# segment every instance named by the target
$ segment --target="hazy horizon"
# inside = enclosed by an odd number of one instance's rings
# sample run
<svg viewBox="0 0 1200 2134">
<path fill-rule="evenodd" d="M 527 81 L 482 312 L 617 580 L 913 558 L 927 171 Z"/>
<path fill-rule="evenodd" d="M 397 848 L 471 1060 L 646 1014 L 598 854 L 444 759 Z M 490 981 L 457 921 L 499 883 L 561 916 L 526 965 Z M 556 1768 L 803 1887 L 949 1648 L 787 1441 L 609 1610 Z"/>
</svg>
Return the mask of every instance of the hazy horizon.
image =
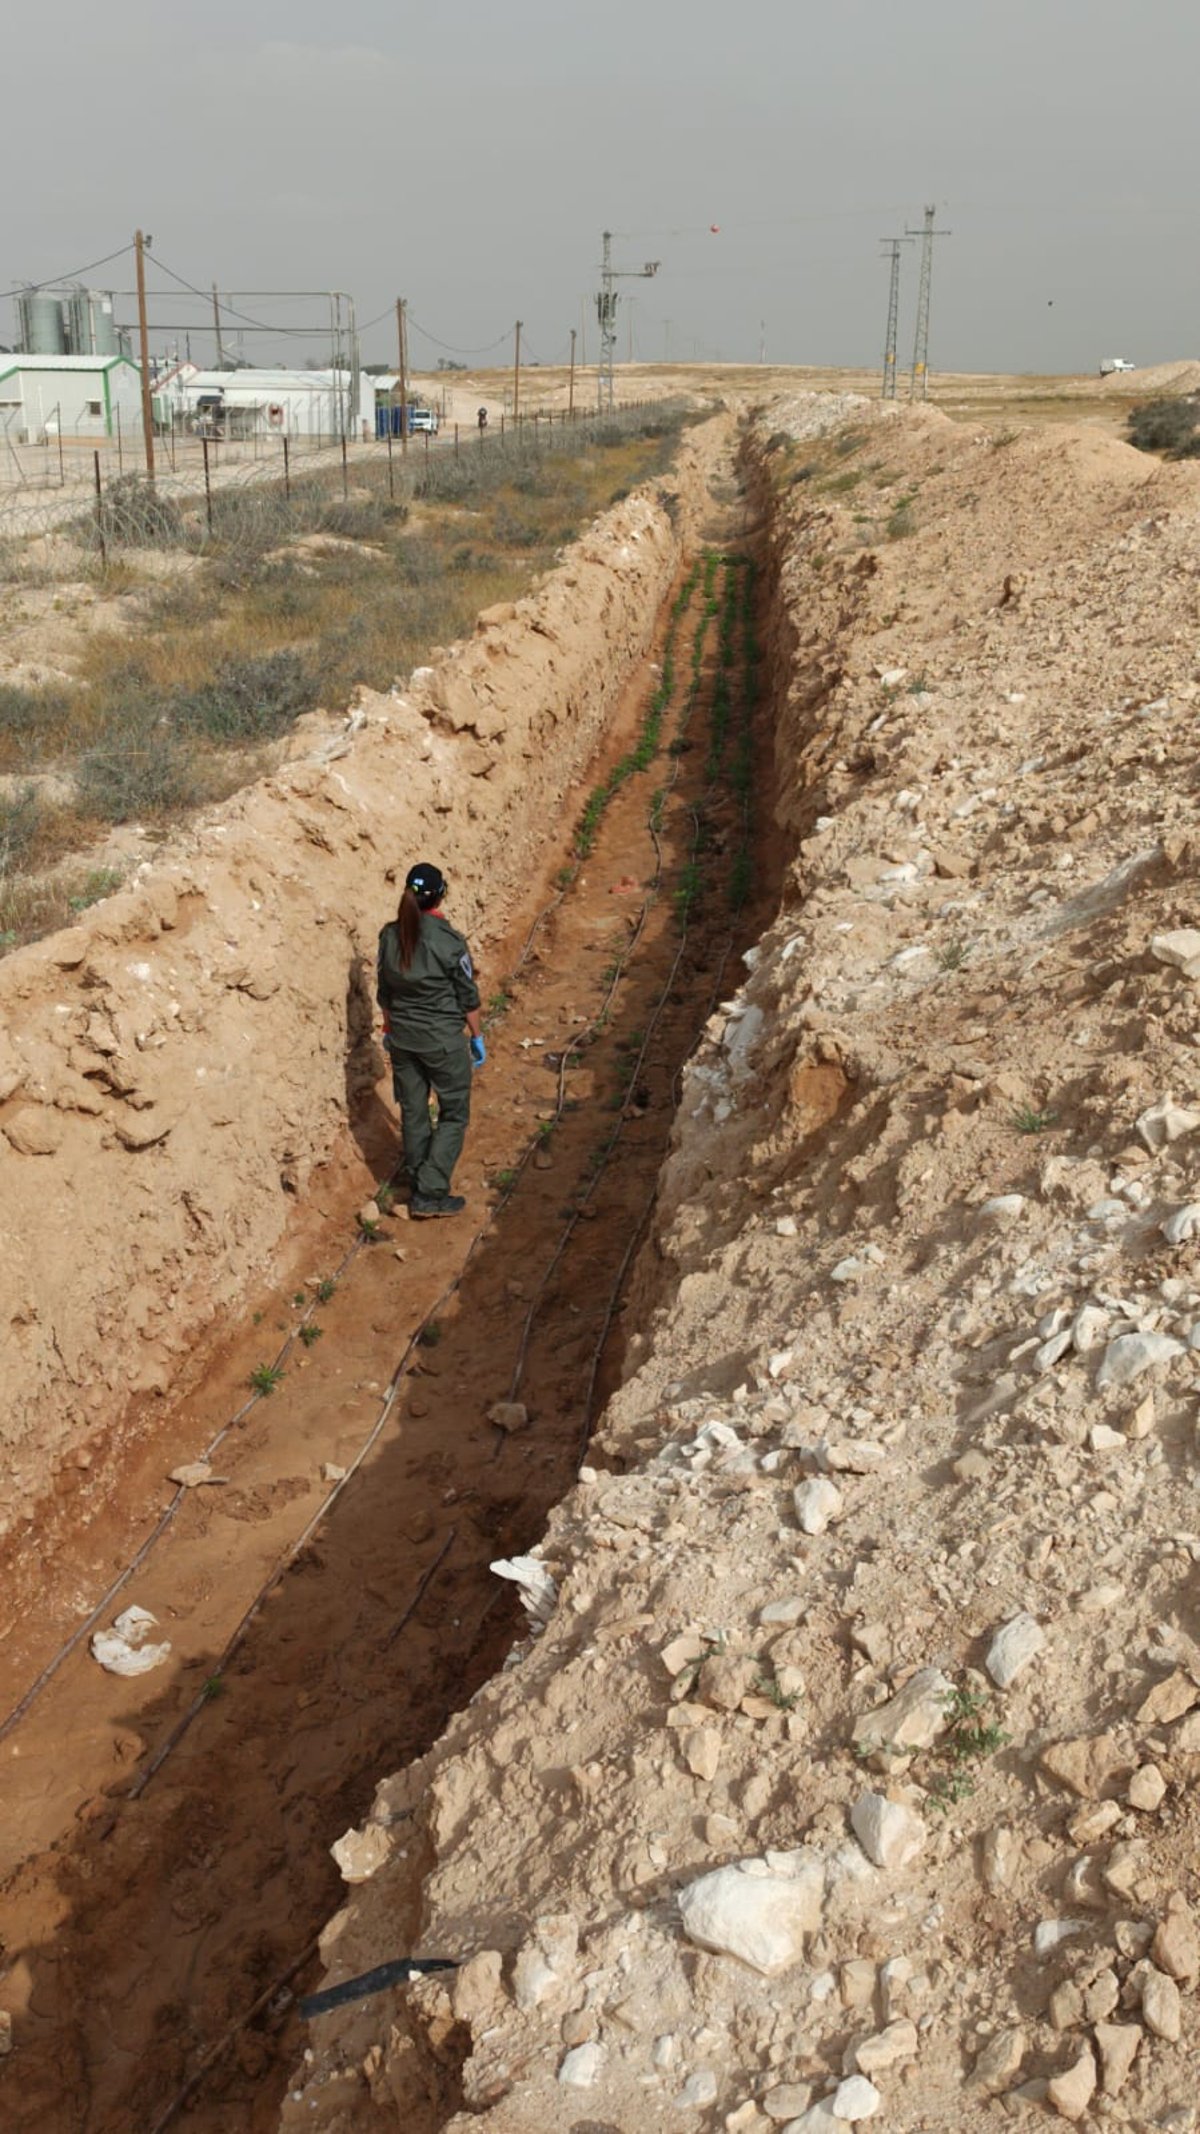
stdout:
<svg viewBox="0 0 1200 2134">
<path fill-rule="evenodd" d="M 214 359 L 211 301 L 178 287 L 167 268 L 203 292 L 218 281 L 231 345 L 255 363 L 328 355 L 327 298 L 274 298 L 267 291 L 344 289 L 356 299 L 364 361 L 395 360 L 394 298 L 409 298 L 411 362 L 507 362 L 517 316 L 529 361 L 565 360 L 572 326 L 594 362 L 601 229 L 612 228 L 618 267 L 660 259 L 657 277 L 620 282 L 619 358 L 754 362 L 875 366 L 884 342 L 888 272 L 878 239 L 918 227 L 927 202 L 952 234 L 936 244 L 930 357 L 933 370 L 1088 371 L 1112 353 L 1146 364 L 1194 353 L 1198 340 L 1186 262 L 1195 157 L 1194 95 L 1200 23 L 1175 0 L 1151 0 L 1136 12 L 1114 0 L 1016 0 L 986 15 L 949 0 L 845 0 L 835 11 L 763 0 L 734 16 L 707 0 L 650 9 L 622 0 L 576 21 L 546 0 L 516 0 L 505 16 L 465 0 L 453 21 L 351 0 L 333 20 L 304 0 L 216 0 L 198 19 L 131 0 L 105 18 L 66 0 L 49 60 L 32 17 L 9 26 L 10 81 L 31 91 L 10 101 L 5 156 L 13 215 L 2 279 L 13 286 L 65 277 L 151 231 L 151 343 Z M 919 246 L 906 246 L 898 359 L 911 358 Z M 133 292 L 129 253 L 82 276 L 93 286 Z M 0 340 L 16 339 L 15 306 L 0 316 Z M 119 295 L 119 316 L 134 319 L 132 294 Z"/>
</svg>

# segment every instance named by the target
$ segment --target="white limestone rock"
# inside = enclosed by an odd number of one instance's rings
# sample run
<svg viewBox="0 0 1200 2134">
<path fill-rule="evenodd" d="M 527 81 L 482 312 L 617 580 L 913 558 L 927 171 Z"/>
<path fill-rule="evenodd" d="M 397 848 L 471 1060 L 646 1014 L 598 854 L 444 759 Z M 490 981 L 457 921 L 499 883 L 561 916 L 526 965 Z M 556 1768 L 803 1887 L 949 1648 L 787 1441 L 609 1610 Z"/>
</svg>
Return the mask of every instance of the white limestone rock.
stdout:
<svg viewBox="0 0 1200 2134">
<path fill-rule="evenodd" d="M 1160 1226 L 1161 1233 L 1165 1240 L 1173 1246 L 1190 1241 L 1200 1228 L 1200 1202 L 1185 1204 L 1173 1212 Z"/>
<path fill-rule="evenodd" d="M 842 2081 L 831 2099 L 834 2116 L 853 2125 L 874 2117 L 882 2106 L 882 2097 L 877 2088 L 862 2074 L 855 2074 Z"/>
<path fill-rule="evenodd" d="M 1154 1154 L 1200 1127 L 1200 1111 L 1177 1105 L 1169 1095 L 1142 1113 L 1135 1123 L 1135 1129 L 1146 1148 Z"/>
<path fill-rule="evenodd" d="M 860 1751 L 874 1752 L 875 1757 L 886 1764 L 902 1760 L 904 1753 L 929 1747 L 945 1731 L 955 1686 L 939 1668 L 920 1668 L 895 1696 L 855 1721 L 852 1741 Z"/>
<path fill-rule="evenodd" d="M 797 1486 L 793 1493 L 796 1515 L 802 1531 L 809 1536 L 818 1536 L 842 1514 L 844 1500 L 838 1487 L 826 1477 L 817 1476 Z"/>
<path fill-rule="evenodd" d="M 862 1849 L 876 1867 L 898 1872 L 908 1866 L 923 1849 L 927 1834 L 925 1823 L 911 1808 L 869 1790 L 861 1795 L 850 1811 L 851 1825 Z"/>
<path fill-rule="evenodd" d="M 686 1887 L 679 1895 L 680 1918 L 687 1937 L 703 1949 L 735 1957 L 766 1977 L 785 1971 L 803 1955 L 806 1937 L 820 1926 L 825 1885 L 825 1864 L 819 1853 L 803 1848 L 793 1853 L 775 1857 L 788 1863 L 786 1870 L 772 1868 L 765 1859 L 749 1859 L 708 1873 Z"/>
<path fill-rule="evenodd" d="M 1200 931 L 1193 929 L 1180 929 L 1151 937 L 1150 951 L 1156 960 L 1179 971 L 1188 980 L 1200 979 Z"/>
<path fill-rule="evenodd" d="M 1156 1332 L 1121 1335 L 1108 1343 L 1096 1382 L 1099 1389 L 1130 1384 L 1149 1370 L 1170 1363 L 1175 1357 L 1185 1353 L 1184 1344 L 1173 1337 Z"/>
<path fill-rule="evenodd" d="M 595 2085 L 600 2073 L 604 2055 L 602 2045 L 593 2039 L 569 2050 L 565 2055 L 559 2067 L 557 2078 L 560 2085 L 576 2088 L 589 2088 Z"/>
<path fill-rule="evenodd" d="M 1042 1649 L 1046 1642 L 1044 1633 L 1033 1616 L 1023 1611 L 995 1632 L 984 1663 L 997 1688 L 1007 1690 Z"/>
</svg>

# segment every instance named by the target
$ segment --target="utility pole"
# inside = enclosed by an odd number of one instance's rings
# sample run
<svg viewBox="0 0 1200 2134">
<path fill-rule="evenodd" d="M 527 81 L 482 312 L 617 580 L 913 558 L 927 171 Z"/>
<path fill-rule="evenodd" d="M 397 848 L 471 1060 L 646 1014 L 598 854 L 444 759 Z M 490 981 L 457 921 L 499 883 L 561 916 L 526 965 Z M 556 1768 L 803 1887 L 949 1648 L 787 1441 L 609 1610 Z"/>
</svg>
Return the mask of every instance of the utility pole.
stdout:
<svg viewBox="0 0 1200 2134">
<path fill-rule="evenodd" d="M 885 399 L 896 399 L 896 373 L 899 307 L 901 252 L 902 246 L 912 240 L 907 236 L 881 238 L 880 243 L 890 248 L 886 255 L 890 260 L 889 296 L 881 395 Z"/>
<path fill-rule="evenodd" d="M 519 415 L 520 367 L 520 338 L 523 321 L 517 320 L 515 326 L 514 376 L 513 397 L 513 416 L 514 426 L 518 423 Z"/>
<path fill-rule="evenodd" d="M 212 286 L 213 311 L 216 342 L 216 367 L 221 370 L 224 366 L 224 356 L 221 325 L 218 288 L 215 281 Z"/>
<path fill-rule="evenodd" d="M 144 251 L 149 242 L 140 229 L 135 234 L 136 273 L 141 375 L 141 394 L 146 470 L 149 480 L 153 482 L 155 475 L 155 458 L 146 301 Z"/>
<path fill-rule="evenodd" d="M 766 327 L 765 320 L 760 320 L 759 362 L 761 366 L 766 364 Z"/>
<path fill-rule="evenodd" d="M 638 270 L 619 270 L 613 267 L 611 251 L 612 233 L 606 230 L 602 235 L 601 289 L 595 300 L 600 331 L 600 360 L 598 374 L 598 404 L 611 408 L 613 404 L 613 377 L 617 339 L 616 310 L 618 298 L 613 285 L 618 278 L 651 278 L 657 273 L 660 261 L 647 262 Z M 630 354 L 632 354 L 632 321 L 630 331 Z"/>
<path fill-rule="evenodd" d="M 574 402 L 575 370 L 576 331 L 573 327 L 570 331 L 570 361 L 568 399 L 568 416 L 573 415 Z"/>
<path fill-rule="evenodd" d="M 933 244 L 935 238 L 952 234 L 949 230 L 938 230 L 934 227 L 936 206 L 925 206 L 923 227 L 920 231 L 906 230 L 906 236 L 922 239 L 917 317 L 910 385 L 910 399 L 928 398 L 928 360 Z"/>
<path fill-rule="evenodd" d="M 396 303 L 398 343 L 398 374 L 400 393 L 401 421 L 401 440 L 402 456 L 406 454 L 408 444 L 407 383 L 406 312 L 406 299 L 397 298 Z"/>
</svg>

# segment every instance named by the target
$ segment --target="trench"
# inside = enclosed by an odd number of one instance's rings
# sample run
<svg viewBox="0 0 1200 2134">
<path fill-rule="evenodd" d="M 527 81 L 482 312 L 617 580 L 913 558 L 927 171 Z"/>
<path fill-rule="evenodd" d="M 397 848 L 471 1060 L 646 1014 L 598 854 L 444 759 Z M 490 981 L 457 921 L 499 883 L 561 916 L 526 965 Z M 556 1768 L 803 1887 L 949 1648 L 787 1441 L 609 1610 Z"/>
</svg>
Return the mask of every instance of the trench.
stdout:
<svg viewBox="0 0 1200 2134">
<path fill-rule="evenodd" d="M 0 2110 L 13 2130 L 122 2134 L 274 2128 L 287 2073 L 305 2047 L 295 1999 L 316 1979 L 315 1938 L 341 1898 L 329 1845 L 366 1812 L 377 1780 L 425 1751 L 520 1634 L 516 1604 L 487 1567 L 530 1546 L 571 1480 L 651 1294 L 634 1276 L 676 1107 L 679 1071 L 774 897 L 770 707 L 761 657 L 763 578 L 730 481 L 659 620 L 651 657 L 631 676 L 574 835 L 575 859 L 542 883 L 537 920 L 504 973 L 488 977 L 490 1062 L 479 1084 L 464 1170 L 487 1191 L 483 1224 L 410 1226 L 400 1197 L 348 1247 L 344 1220 L 310 1234 L 312 1273 L 280 1288 L 230 1340 L 219 1374 L 235 1422 L 213 1460 L 222 1481 L 196 1488 L 123 1597 L 152 1609 L 176 1648 L 169 1671 L 116 1685 L 80 1649 L 47 1686 L 2 1750 L 19 1783 L 0 1904 L 0 2004 L 12 2011 L 15 2049 L 0 2065 Z M 396 1161 L 394 1119 L 376 1089 L 354 1119 L 366 1187 Z M 247 1406 L 246 1379 L 279 1349 L 283 1376 Z M 488 1419 L 496 1403 L 510 1403 L 510 1430 Z"/>
</svg>

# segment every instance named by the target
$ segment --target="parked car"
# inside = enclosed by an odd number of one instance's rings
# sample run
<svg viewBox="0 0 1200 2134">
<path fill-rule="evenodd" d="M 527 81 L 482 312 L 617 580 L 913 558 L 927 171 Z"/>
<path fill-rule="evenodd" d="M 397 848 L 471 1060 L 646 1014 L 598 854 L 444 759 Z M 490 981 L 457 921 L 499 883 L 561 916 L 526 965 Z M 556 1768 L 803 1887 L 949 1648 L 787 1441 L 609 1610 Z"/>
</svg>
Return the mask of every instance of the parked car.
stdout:
<svg viewBox="0 0 1200 2134">
<path fill-rule="evenodd" d="M 440 426 L 440 420 L 436 410 L 410 405 L 408 409 L 408 426 L 410 435 L 419 432 L 427 432 L 436 436 Z"/>
<path fill-rule="evenodd" d="M 1101 376 L 1134 371 L 1136 367 L 1135 363 L 1122 357 L 1117 356 L 1100 360 L 1099 371 Z"/>
</svg>

